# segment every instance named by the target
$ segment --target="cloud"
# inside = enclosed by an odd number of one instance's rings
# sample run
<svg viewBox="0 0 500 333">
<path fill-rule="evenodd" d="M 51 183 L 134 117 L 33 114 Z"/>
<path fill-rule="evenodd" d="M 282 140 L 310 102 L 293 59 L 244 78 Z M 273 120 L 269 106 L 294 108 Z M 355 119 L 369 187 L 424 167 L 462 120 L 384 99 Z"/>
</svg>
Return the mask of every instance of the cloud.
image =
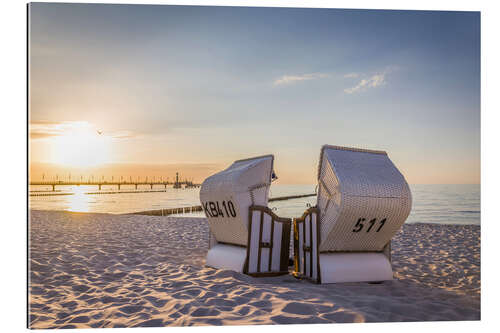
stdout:
<svg viewBox="0 0 500 333">
<path fill-rule="evenodd" d="M 389 66 L 384 70 L 369 77 L 362 79 L 358 84 L 353 87 L 348 88 L 344 89 L 344 93 L 351 94 L 369 89 L 370 88 L 374 88 L 385 85 L 387 83 L 386 76 L 390 73 L 398 69 L 398 66 Z M 351 73 L 344 75 L 344 78 L 353 78 L 358 76 L 358 74 Z M 354 74 L 357 76 L 352 75 Z"/>
<path fill-rule="evenodd" d="M 346 74 L 342 77 L 347 78 L 356 78 L 360 75 L 357 73 L 349 73 L 347 74 Z"/>
<path fill-rule="evenodd" d="M 56 134 L 44 132 L 30 131 L 30 139 L 35 140 L 39 139 L 43 139 L 53 137 L 58 135 Z"/>
<path fill-rule="evenodd" d="M 57 123 L 58 122 L 40 121 L 32 121 L 29 126 L 30 130 L 30 138 L 34 140 L 39 139 L 43 139 L 62 135 L 67 128 L 68 124 L 67 122 Z"/>
<path fill-rule="evenodd" d="M 105 129 L 98 129 L 95 125 L 85 121 L 73 121 L 53 122 L 43 121 L 34 121 L 30 122 L 30 139 L 34 140 L 51 138 L 64 135 L 70 133 L 80 132 L 93 133 L 97 133 L 116 139 L 128 139 L 137 137 L 137 133 L 127 130 L 108 131 Z"/>
<path fill-rule="evenodd" d="M 318 79 L 329 77 L 329 74 L 323 73 L 308 73 L 310 74 L 294 75 L 285 75 L 275 80 L 273 84 L 276 86 L 279 85 L 287 85 L 296 83 L 302 81 Z"/>
<path fill-rule="evenodd" d="M 115 131 L 108 133 L 107 134 L 113 138 L 116 139 L 127 139 L 134 138 L 138 136 L 137 133 L 131 131 L 125 130 L 121 130 L 123 131 Z"/>
<path fill-rule="evenodd" d="M 356 86 L 349 88 L 344 89 L 344 92 L 350 94 L 370 88 L 372 88 L 380 86 L 385 84 L 386 83 L 385 78 L 385 74 L 383 73 L 381 74 L 376 74 L 371 77 L 366 79 L 362 79 Z"/>
</svg>

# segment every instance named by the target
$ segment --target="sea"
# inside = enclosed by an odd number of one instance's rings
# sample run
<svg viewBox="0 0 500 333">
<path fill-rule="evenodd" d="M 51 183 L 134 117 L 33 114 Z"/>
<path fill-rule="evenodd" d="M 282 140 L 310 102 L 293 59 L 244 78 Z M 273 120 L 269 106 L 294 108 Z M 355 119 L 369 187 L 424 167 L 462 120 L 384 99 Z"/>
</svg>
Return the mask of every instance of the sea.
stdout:
<svg viewBox="0 0 500 333">
<path fill-rule="evenodd" d="M 152 190 L 149 186 L 139 186 L 136 190 L 134 185 L 124 185 L 118 190 L 116 185 L 103 185 L 100 191 L 96 186 L 62 186 L 57 186 L 54 192 L 50 186 L 29 186 L 29 208 L 39 210 L 61 210 L 65 211 L 121 214 L 160 209 L 189 207 L 200 205 L 199 196 L 199 188 L 189 188 L 175 189 L 170 186 L 165 187 L 160 185 L 154 186 Z M 406 223 L 470 224 L 480 225 L 480 185 L 459 184 L 455 185 L 419 185 L 410 185 L 412 196 L 412 209 Z M 277 215 L 285 217 L 300 217 L 307 208 L 316 204 L 316 196 L 310 197 L 270 202 L 268 206 L 274 209 Z M 316 185 L 295 185 L 273 184 L 270 189 L 270 198 L 315 193 Z M 186 213 L 171 216 L 189 216 L 204 217 L 204 212 Z"/>
</svg>

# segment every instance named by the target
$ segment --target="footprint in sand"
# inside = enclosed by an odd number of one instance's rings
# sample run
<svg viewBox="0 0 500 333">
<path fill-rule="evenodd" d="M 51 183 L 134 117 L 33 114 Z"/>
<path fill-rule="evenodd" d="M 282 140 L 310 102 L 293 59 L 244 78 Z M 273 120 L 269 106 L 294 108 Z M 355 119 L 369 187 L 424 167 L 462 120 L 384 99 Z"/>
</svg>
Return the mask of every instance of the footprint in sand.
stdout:
<svg viewBox="0 0 500 333">
<path fill-rule="evenodd" d="M 163 300 L 152 296 L 145 296 L 147 297 L 143 297 L 150 302 L 154 307 L 159 308 L 163 307 L 167 302 L 167 300 Z"/>
<path fill-rule="evenodd" d="M 355 322 L 357 323 L 364 322 L 364 318 L 360 315 L 355 313 L 343 312 L 337 311 L 339 312 L 337 312 L 322 314 L 321 317 L 328 320 L 329 321 L 337 323 L 351 323 Z"/>
<path fill-rule="evenodd" d="M 89 290 L 90 289 L 92 289 L 89 286 L 85 285 L 74 285 L 76 286 L 72 286 L 72 290 L 78 292 L 83 293 Z"/>
<path fill-rule="evenodd" d="M 217 316 L 221 313 L 217 310 L 212 308 L 211 308 L 202 307 L 198 308 L 190 314 L 190 316 L 195 317 Z"/>
<path fill-rule="evenodd" d="M 145 321 L 138 324 L 133 327 L 160 327 L 164 326 L 163 324 L 163 320 L 161 319 L 152 319 Z"/>
<path fill-rule="evenodd" d="M 289 303 L 281 310 L 285 313 L 295 314 L 304 315 L 312 315 L 316 312 L 313 306 L 306 304 L 295 302 L 291 302 L 293 303 Z"/>
<path fill-rule="evenodd" d="M 139 312 L 143 309 L 143 306 L 135 305 L 127 305 L 117 309 L 127 314 L 131 314 Z"/>
<path fill-rule="evenodd" d="M 90 318 L 87 316 L 80 316 L 76 317 L 70 320 L 69 323 L 86 323 L 90 321 Z"/>
<path fill-rule="evenodd" d="M 304 324 L 305 322 L 304 318 L 294 317 L 285 316 L 281 315 L 277 315 L 270 318 L 275 324 Z"/>
</svg>

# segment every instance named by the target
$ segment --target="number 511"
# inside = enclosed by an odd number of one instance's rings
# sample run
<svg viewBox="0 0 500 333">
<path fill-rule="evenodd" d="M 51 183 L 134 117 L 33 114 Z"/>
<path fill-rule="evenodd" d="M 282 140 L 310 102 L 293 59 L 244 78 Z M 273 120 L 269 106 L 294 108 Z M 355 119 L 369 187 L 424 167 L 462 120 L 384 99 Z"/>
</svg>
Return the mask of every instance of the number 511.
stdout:
<svg viewBox="0 0 500 333">
<path fill-rule="evenodd" d="M 358 233 L 356 232 L 361 232 L 365 225 L 362 223 L 366 221 L 366 219 L 364 218 L 359 218 L 352 231 L 353 232 Z M 370 231 L 376 223 L 377 219 L 375 218 L 373 219 L 372 219 L 368 222 L 369 226 L 366 232 L 370 232 Z M 386 217 L 379 222 L 379 226 L 376 230 L 376 232 L 379 232 L 382 228 L 384 225 L 386 221 Z"/>
</svg>

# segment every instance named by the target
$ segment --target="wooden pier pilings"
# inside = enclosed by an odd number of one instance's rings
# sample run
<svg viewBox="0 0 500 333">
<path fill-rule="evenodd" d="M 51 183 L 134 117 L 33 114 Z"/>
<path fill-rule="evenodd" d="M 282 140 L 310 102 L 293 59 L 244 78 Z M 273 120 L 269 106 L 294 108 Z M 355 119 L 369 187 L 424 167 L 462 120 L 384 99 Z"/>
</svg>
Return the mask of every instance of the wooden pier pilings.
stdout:
<svg viewBox="0 0 500 333">
<path fill-rule="evenodd" d="M 316 196 L 316 193 L 311 193 L 313 194 L 308 194 L 296 195 L 279 197 L 271 198 L 267 202 L 280 201 L 294 199 L 307 197 Z"/>
<path fill-rule="evenodd" d="M 166 216 L 176 214 L 181 214 L 198 212 L 203 210 L 201 206 L 189 206 L 191 207 L 170 208 L 155 210 L 131 213 L 131 214 L 138 215 L 160 216 Z"/>
<path fill-rule="evenodd" d="M 146 211 L 138 212 L 131 213 L 131 214 L 138 215 L 161 216 L 166 216 L 176 214 L 183 214 L 204 211 L 201 205 L 197 206 L 184 207 L 176 208 L 170 208 L 155 210 Z M 314 196 L 317 194 L 313 193 L 311 194 L 307 194 L 288 196 L 278 197 L 268 199 L 269 202 L 287 200 L 301 198 Z"/>
</svg>

